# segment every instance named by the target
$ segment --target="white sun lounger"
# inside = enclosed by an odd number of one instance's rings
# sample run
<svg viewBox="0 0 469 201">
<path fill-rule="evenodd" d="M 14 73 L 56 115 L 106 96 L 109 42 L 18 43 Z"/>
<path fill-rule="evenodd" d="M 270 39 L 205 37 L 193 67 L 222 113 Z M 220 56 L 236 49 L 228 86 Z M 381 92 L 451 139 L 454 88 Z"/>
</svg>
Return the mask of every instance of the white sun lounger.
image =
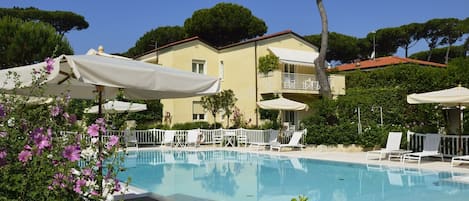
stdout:
<svg viewBox="0 0 469 201">
<path fill-rule="evenodd" d="M 164 137 L 162 143 L 161 141 L 161 146 L 166 146 L 164 145 L 170 144 L 171 148 L 174 144 L 174 137 L 176 133 L 176 131 L 172 130 L 166 130 L 164 133 Z"/>
<path fill-rule="evenodd" d="M 402 159 L 402 163 L 405 163 L 406 160 L 417 160 L 419 165 L 420 165 L 421 159 L 424 157 L 437 156 L 441 157 L 441 160 L 444 161 L 443 159 L 443 155 L 439 152 L 439 149 L 441 138 L 439 134 L 426 134 L 424 138 L 423 151 L 419 152 L 404 154 Z"/>
<path fill-rule="evenodd" d="M 195 148 L 196 147 L 199 145 L 198 138 L 200 132 L 198 131 L 200 130 L 189 130 L 187 136 L 186 142 L 185 145 L 188 146 L 191 144 L 193 144 Z"/>
<path fill-rule="evenodd" d="M 272 144 L 270 145 L 270 149 L 271 151 L 275 149 L 276 149 L 280 152 L 282 148 L 286 147 L 295 148 L 301 148 L 305 147 L 301 144 L 300 145 L 300 140 L 302 136 L 304 131 L 295 131 L 292 136 L 288 144 L 282 144 L 278 143 L 276 144 Z"/>
<path fill-rule="evenodd" d="M 390 157 L 387 159 L 391 159 L 391 155 L 393 154 L 395 155 L 399 153 L 405 153 L 404 150 L 400 150 L 400 145 L 402 136 L 402 132 L 389 132 L 387 140 L 386 147 L 382 149 L 378 150 L 368 151 L 366 155 L 366 159 L 368 160 L 370 155 L 378 155 L 380 161 L 384 155 L 385 157 L 388 153 Z"/>
<path fill-rule="evenodd" d="M 458 156 L 452 157 L 451 163 L 451 167 L 455 166 L 455 163 L 460 163 L 458 164 L 465 163 L 469 163 L 469 155 L 465 155 L 461 156 Z"/>
</svg>

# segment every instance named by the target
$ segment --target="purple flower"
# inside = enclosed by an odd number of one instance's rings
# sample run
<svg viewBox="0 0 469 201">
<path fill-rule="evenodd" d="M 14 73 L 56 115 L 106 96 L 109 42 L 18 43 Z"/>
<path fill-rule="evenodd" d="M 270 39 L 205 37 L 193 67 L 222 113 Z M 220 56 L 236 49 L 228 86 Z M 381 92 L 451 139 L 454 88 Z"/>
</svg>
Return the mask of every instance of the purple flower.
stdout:
<svg viewBox="0 0 469 201">
<path fill-rule="evenodd" d="M 92 176 L 92 170 L 90 168 L 86 168 L 82 170 L 82 174 L 85 176 Z"/>
<path fill-rule="evenodd" d="M 99 126 L 97 124 L 93 124 L 89 126 L 87 130 L 87 133 L 92 137 L 98 137 L 99 135 Z"/>
<path fill-rule="evenodd" d="M 53 64 L 54 64 L 54 60 L 50 58 L 46 58 L 45 63 L 46 61 L 46 66 L 45 71 L 46 69 L 47 74 L 50 74 L 53 69 L 54 69 Z"/>
<path fill-rule="evenodd" d="M 65 175 L 61 173 L 56 173 L 53 178 L 53 180 L 52 185 L 55 186 L 62 186 L 64 185 L 63 182 L 65 179 Z"/>
<path fill-rule="evenodd" d="M 52 106 L 51 113 L 52 117 L 55 117 L 59 115 L 61 111 L 61 108 L 58 106 L 54 106 L 53 108 Z"/>
<path fill-rule="evenodd" d="M 6 137 L 7 136 L 7 132 L 3 131 L 0 131 L 0 137 Z"/>
<path fill-rule="evenodd" d="M 70 146 L 66 146 L 65 149 L 62 154 L 64 158 L 65 158 L 72 162 L 80 159 L 80 147 L 77 145 L 68 145 Z"/>
<path fill-rule="evenodd" d="M 119 137 L 114 135 L 112 136 L 111 136 L 107 144 L 107 149 L 109 150 L 119 142 Z"/>
<path fill-rule="evenodd" d="M 4 150 L 0 150 L 0 160 L 6 158 L 7 154 L 8 153 Z"/>
<path fill-rule="evenodd" d="M 82 194 L 81 187 L 85 185 L 86 185 L 86 181 L 82 179 L 78 179 L 75 183 L 73 190 L 77 193 L 80 194 Z"/>
<path fill-rule="evenodd" d="M 45 148 L 47 148 L 51 146 L 51 144 L 48 137 L 47 137 L 43 135 L 39 135 L 35 140 L 35 143 L 39 150 L 41 150 Z"/>
<path fill-rule="evenodd" d="M 3 104 L 0 104 L 0 117 L 4 117 L 6 115 Z"/>
<path fill-rule="evenodd" d="M 20 152 L 18 156 L 19 161 L 23 162 L 23 164 L 25 163 L 32 158 L 32 154 L 31 151 L 27 150 L 24 150 Z"/>
<path fill-rule="evenodd" d="M 63 115 L 65 119 L 67 119 L 70 124 L 74 124 L 77 120 L 77 116 L 75 114 L 71 114 L 71 115 L 65 112 Z"/>
<path fill-rule="evenodd" d="M 104 118 L 99 118 L 97 119 L 96 119 L 95 123 L 101 125 L 105 125 L 105 121 Z"/>
</svg>

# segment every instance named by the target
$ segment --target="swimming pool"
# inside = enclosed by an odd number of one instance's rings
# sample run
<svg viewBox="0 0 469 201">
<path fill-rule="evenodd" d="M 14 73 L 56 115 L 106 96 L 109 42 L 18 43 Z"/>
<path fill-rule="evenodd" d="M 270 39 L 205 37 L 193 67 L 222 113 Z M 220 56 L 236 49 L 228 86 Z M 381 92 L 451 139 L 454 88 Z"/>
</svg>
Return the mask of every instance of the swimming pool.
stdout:
<svg viewBox="0 0 469 201">
<path fill-rule="evenodd" d="M 252 153 L 244 153 L 232 151 L 173 151 L 142 150 L 128 152 L 124 164 L 127 170 L 119 175 L 119 179 L 124 180 L 131 176 L 131 185 L 164 196 L 168 196 L 177 200 L 188 200 L 193 197 L 203 200 L 232 201 L 288 201 L 299 195 L 304 195 L 308 197 L 308 201 L 328 200 L 341 201 L 383 201 L 394 200 L 405 201 L 410 200 L 441 201 L 445 200 L 460 201 L 469 200 L 469 184 L 455 182 L 451 179 L 454 175 L 448 172 L 437 172 L 400 168 L 390 168 L 350 163 L 334 162 L 300 158 L 293 158 Z"/>
</svg>

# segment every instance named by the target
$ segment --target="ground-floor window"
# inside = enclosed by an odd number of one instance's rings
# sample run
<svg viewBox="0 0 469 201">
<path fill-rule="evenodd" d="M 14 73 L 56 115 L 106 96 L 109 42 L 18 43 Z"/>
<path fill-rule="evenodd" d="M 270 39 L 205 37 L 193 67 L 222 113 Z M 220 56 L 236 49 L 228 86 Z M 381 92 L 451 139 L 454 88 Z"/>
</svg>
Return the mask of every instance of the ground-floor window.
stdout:
<svg viewBox="0 0 469 201">
<path fill-rule="evenodd" d="M 192 114 L 192 119 L 195 120 L 205 120 L 205 112 L 203 107 L 202 106 L 202 102 L 200 101 L 193 101 Z"/>
</svg>

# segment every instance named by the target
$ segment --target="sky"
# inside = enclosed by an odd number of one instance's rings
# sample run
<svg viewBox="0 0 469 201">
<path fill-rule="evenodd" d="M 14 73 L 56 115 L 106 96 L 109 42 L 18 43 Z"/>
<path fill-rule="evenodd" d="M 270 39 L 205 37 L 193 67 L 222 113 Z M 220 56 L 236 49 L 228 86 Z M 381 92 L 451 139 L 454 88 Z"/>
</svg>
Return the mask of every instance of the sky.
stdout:
<svg viewBox="0 0 469 201">
<path fill-rule="evenodd" d="M 122 53 L 133 47 L 138 39 L 150 30 L 163 26 L 183 26 L 185 20 L 191 17 L 194 11 L 201 9 L 210 8 L 221 2 L 234 3 L 249 9 L 253 15 L 265 21 L 268 27 L 267 34 L 290 30 L 302 36 L 306 35 L 317 34 L 321 33 L 321 21 L 315 0 L 232 0 L 228 1 L 212 0 L 144 0 L 131 1 L 119 0 L 79 0 L 74 1 L 56 0 L 0 0 L 0 7 L 8 8 L 17 7 L 34 7 L 44 10 L 55 10 L 70 11 L 83 16 L 90 25 L 88 29 L 78 31 L 74 30 L 66 34 L 76 54 L 85 54 L 88 49 L 92 48 L 97 49 L 99 45 L 103 46 L 107 53 Z M 394 27 L 416 22 L 422 23 L 435 18 L 453 18 L 464 19 L 469 17 L 469 0 L 344 0 L 323 0 L 329 23 L 329 31 L 335 32 L 361 38 L 372 32 L 381 28 Z M 409 50 L 410 54 L 427 49 L 424 42 L 421 42 Z M 403 56 L 403 51 L 399 50 L 396 55 Z"/>
</svg>

